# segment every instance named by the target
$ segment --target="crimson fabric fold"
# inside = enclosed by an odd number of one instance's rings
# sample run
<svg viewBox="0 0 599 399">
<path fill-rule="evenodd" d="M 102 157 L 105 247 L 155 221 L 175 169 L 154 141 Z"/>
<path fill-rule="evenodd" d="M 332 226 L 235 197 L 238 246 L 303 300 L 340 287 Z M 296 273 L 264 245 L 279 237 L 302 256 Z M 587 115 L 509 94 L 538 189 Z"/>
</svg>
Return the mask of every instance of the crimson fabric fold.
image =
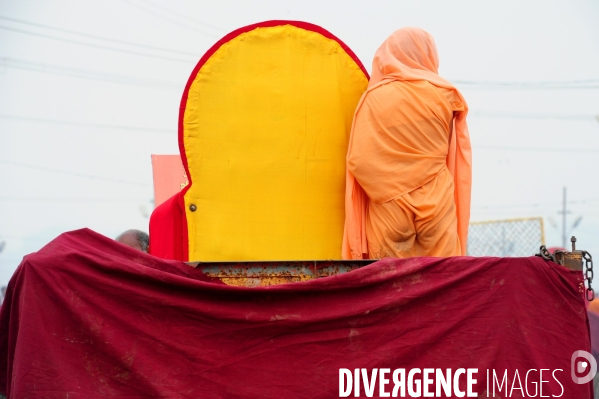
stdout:
<svg viewBox="0 0 599 399">
<path fill-rule="evenodd" d="M 187 238 L 187 229 L 184 208 L 185 206 L 182 191 L 174 195 L 155 208 L 150 217 L 149 226 L 149 233 L 150 238 L 149 253 L 162 259 L 173 260 L 186 261 L 188 257 Z"/>
<path fill-rule="evenodd" d="M 39 251 L 25 257 L 10 282 L 0 314 L 0 388 L 11 398 L 315 398 L 330 398 L 339 396 L 339 369 L 372 368 L 452 368 L 478 368 L 474 390 L 486 398 L 487 370 L 494 370 L 501 376 L 506 369 L 510 387 L 516 370 L 523 376 L 530 369 L 562 370 L 544 376 L 544 395 L 558 395 L 563 388 L 563 398 L 592 398 L 592 384 L 575 384 L 570 376 L 571 355 L 578 350 L 590 351 L 587 315 L 581 295 L 582 275 L 538 258 L 478 258 L 468 257 L 385 259 L 346 274 L 285 285 L 251 288 L 226 286 L 183 263 L 163 260 L 134 250 L 87 229 L 62 234 Z M 460 379 L 460 387 L 465 390 L 465 379 Z M 378 383 L 373 397 L 379 397 Z"/>
</svg>

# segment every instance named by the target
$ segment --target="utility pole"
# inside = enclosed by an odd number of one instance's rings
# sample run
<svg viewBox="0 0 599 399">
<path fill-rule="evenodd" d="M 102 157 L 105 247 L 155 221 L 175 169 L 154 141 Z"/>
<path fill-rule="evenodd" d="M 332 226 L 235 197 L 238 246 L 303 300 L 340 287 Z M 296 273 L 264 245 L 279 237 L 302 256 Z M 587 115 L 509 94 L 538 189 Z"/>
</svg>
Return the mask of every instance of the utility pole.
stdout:
<svg viewBox="0 0 599 399">
<path fill-rule="evenodd" d="M 563 197 L 562 210 L 557 212 L 562 215 L 562 248 L 567 249 L 568 241 L 567 237 L 568 233 L 579 225 L 582 219 L 582 216 L 579 216 L 568 229 L 567 220 L 567 214 L 571 213 L 567 208 L 567 195 L 566 186 L 563 189 Z"/>
<path fill-rule="evenodd" d="M 566 225 L 567 216 L 566 216 L 568 212 L 567 209 L 567 188 L 563 186 L 563 211 L 562 209 L 563 217 L 563 223 L 562 246 L 565 250 L 566 248 L 567 242 L 566 229 L 567 223 Z"/>
<path fill-rule="evenodd" d="M 567 241 L 567 213 L 571 213 L 567 210 L 567 191 L 566 187 L 563 187 L 563 204 L 562 211 L 558 212 L 558 213 L 562 214 L 562 248 L 566 249 Z"/>
</svg>

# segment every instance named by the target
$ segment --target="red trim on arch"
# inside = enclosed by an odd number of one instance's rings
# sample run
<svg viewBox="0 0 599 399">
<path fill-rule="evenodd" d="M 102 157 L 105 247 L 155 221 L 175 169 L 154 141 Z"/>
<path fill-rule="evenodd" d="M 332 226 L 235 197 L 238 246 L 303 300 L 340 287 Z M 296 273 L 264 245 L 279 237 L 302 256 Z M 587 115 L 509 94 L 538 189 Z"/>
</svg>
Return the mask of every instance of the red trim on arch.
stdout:
<svg viewBox="0 0 599 399">
<path fill-rule="evenodd" d="M 200 70 L 216 51 L 224 44 L 244 33 L 249 32 L 257 28 L 262 28 L 289 25 L 297 27 L 306 30 L 316 32 L 329 39 L 336 41 L 350 57 L 359 67 L 368 80 L 370 76 L 357 56 L 345 43 L 325 29 L 319 26 L 309 23 L 300 21 L 278 20 L 270 20 L 246 26 L 233 31 L 226 35 L 214 44 L 201 58 L 193 70 L 188 80 L 183 93 L 180 105 L 178 128 L 178 132 L 179 148 L 183 164 L 190 183 L 181 191 L 181 195 L 179 196 L 181 208 L 184 210 L 183 227 L 185 234 L 183 238 L 182 249 L 185 257 L 183 261 L 189 261 L 189 241 L 184 198 L 186 193 L 193 183 L 186 156 L 183 137 L 183 120 L 190 88 Z"/>
</svg>

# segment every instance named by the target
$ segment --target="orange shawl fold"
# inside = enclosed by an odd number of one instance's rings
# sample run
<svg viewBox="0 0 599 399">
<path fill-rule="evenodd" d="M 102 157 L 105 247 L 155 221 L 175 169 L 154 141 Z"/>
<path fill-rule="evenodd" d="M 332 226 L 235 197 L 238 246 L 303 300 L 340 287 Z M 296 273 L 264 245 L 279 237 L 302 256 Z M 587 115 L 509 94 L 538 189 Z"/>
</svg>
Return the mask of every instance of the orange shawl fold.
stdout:
<svg viewBox="0 0 599 399">
<path fill-rule="evenodd" d="M 403 28 L 394 32 L 378 49 L 373 60 L 372 75 L 368 89 L 363 95 L 355 111 L 347 157 L 345 208 L 346 214 L 342 253 L 343 259 L 362 259 L 368 251 L 365 227 L 369 201 L 384 202 L 397 198 L 427 182 L 446 166 L 453 176 L 457 223 L 462 255 L 466 254 L 467 237 L 470 212 L 471 180 L 471 146 L 466 122 L 467 106 L 462 94 L 449 82 L 438 75 L 438 57 L 435 44 L 431 35 L 419 28 Z M 379 130 L 386 120 L 377 121 L 369 117 L 377 114 L 377 107 L 393 113 L 389 103 L 377 97 L 372 91 L 395 81 L 416 83 L 425 80 L 440 90 L 429 90 L 426 97 L 401 105 L 403 114 L 410 122 L 427 120 L 427 112 L 449 112 L 447 120 L 451 120 L 451 111 L 453 116 L 452 126 L 443 126 L 443 130 L 449 138 L 449 142 L 443 140 L 441 150 L 430 143 L 435 140 L 420 134 L 413 136 L 417 143 L 393 141 L 393 137 L 382 135 Z M 361 116 L 370 121 L 359 126 L 361 138 L 355 138 L 356 118 L 362 110 Z M 439 122 L 445 118 L 435 115 L 429 119 Z M 363 110 L 365 98 L 369 99 L 369 109 Z M 357 163 L 368 166 L 359 170 L 355 167 Z M 446 106 L 435 107 L 431 104 L 435 102 Z M 443 93 L 448 97 L 441 100 L 434 96 L 442 97 Z M 392 157 L 393 153 L 400 154 L 402 158 Z M 377 115 L 384 119 L 384 111 Z M 365 183 L 363 188 L 358 181 Z M 404 89 L 409 92 L 410 86 Z"/>
</svg>

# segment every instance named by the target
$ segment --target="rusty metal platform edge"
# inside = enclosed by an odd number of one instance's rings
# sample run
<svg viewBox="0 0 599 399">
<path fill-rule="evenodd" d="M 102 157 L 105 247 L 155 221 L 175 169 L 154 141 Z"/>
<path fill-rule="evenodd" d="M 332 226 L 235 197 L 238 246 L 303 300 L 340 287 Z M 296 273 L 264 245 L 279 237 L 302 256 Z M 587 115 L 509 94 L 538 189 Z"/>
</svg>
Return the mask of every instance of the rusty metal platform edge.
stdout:
<svg viewBox="0 0 599 399">
<path fill-rule="evenodd" d="M 198 262 L 186 262 L 190 266 L 201 269 L 206 275 L 219 279 L 229 285 L 253 287 L 280 284 L 303 281 L 345 273 L 365 266 L 377 261 L 375 260 L 272 260 L 268 261 L 220 261 Z"/>
</svg>

